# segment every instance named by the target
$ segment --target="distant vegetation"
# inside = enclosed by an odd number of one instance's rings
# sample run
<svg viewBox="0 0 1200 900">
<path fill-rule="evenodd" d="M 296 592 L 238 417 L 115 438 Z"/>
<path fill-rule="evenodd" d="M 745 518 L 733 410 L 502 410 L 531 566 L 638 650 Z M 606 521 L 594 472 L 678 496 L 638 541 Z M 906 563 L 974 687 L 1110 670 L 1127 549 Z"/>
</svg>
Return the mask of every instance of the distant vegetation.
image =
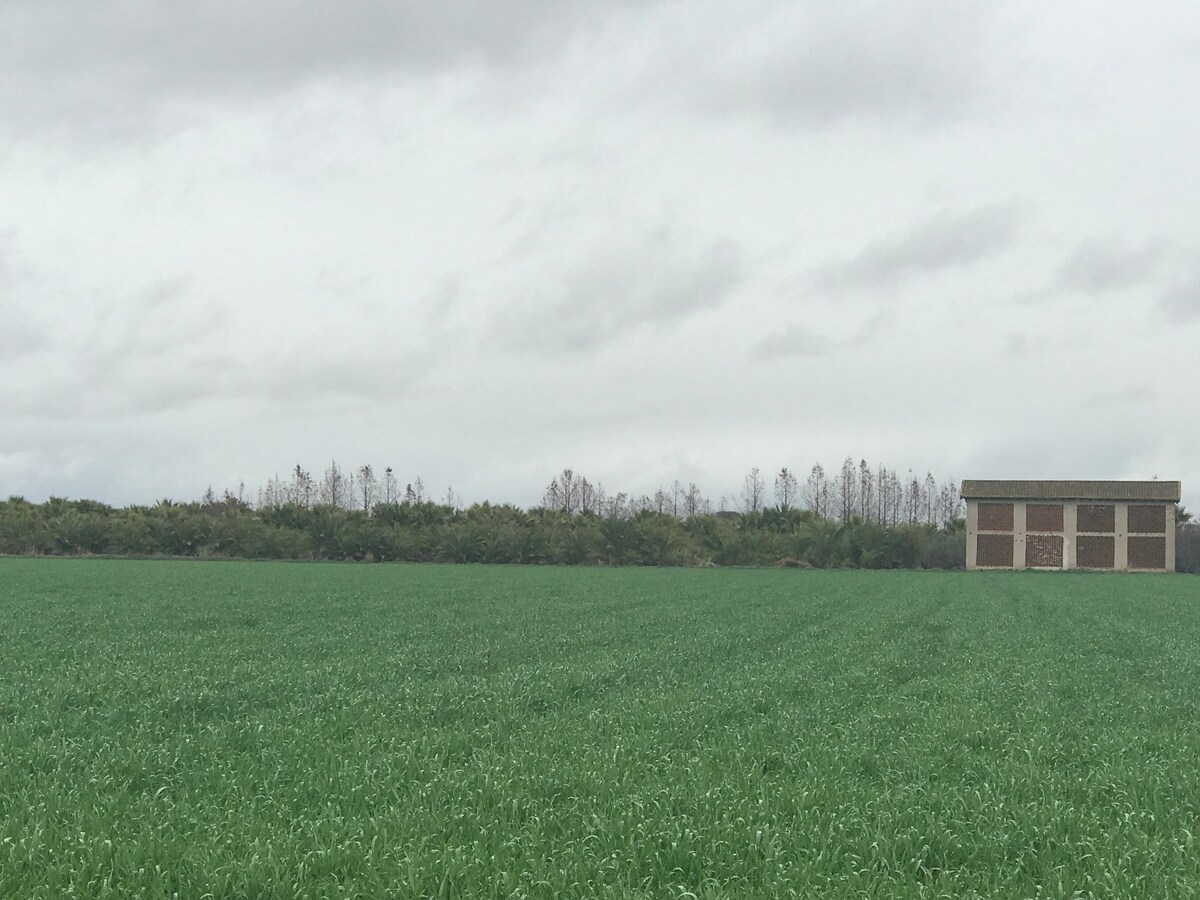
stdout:
<svg viewBox="0 0 1200 900">
<path fill-rule="evenodd" d="M 38 505 L 16 497 L 0 502 L 0 555 L 114 555 L 118 556 L 646 566 L 785 566 L 831 568 L 962 568 L 966 560 L 963 506 L 954 481 L 938 482 L 933 476 L 900 478 L 893 470 L 847 459 L 834 479 L 816 464 L 803 484 L 785 467 L 768 482 L 756 467 L 747 474 L 738 494 L 711 501 L 693 484 L 675 483 L 650 495 L 613 494 L 566 468 L 546 486 L 542 505 L 531 509 L 482 502 L 464 508 L 452 489 L 439 501 L 432 500 L 420 479 L 401 485 L 390 468 L 378 477 L 370 465 L 347 471 L 334 462 L 319 480 L 297 465 L 287 480 L 275 478 L 253 494 L 242 486 L 218 494 L 210 488 L 200 501 L 115 508 L 95 501 L 54 498 Z M 1180 509 L 1177 546 L 1178 571 L 1200 573 L 1200 526 Z"/>
<path fill-rule="evenodd" d="M 218 495 L 210 488 L 201 501 L 115 508 L 94 501 L 54 498 L 37 505 L 16 497 L 0 503 L 0 553 L 26 555 L 98 555 L 484 563 L 660 566 L 793 566 L 878 568 L 961 568 L 964 563 L 964 533 L 960 501 L 954 482 L 939 484 L 933 477 L 900 479 L 893 471 L 847 460 L 837 478 L 829 479 L 818 464 L 803 485 L 786 467 L 768 483 L 757 468 L 749 471 L 737 496 L 712 502 L 694 485 L 675 484 L 649 495 L 612 494 L 568 468 L 550 480 L 542 506 L 528 510 L 484 502 L 463 509 L 451 489 L 440 503 L 429 499 L 420 479 L 401 487 L 390 468 L 378 478 L 370 465 L 346 472 L 334 462 L 318 481 L 298 465 L 287 480 L 273 479 L 252 499 L 243 486 Z"/>
</svg>

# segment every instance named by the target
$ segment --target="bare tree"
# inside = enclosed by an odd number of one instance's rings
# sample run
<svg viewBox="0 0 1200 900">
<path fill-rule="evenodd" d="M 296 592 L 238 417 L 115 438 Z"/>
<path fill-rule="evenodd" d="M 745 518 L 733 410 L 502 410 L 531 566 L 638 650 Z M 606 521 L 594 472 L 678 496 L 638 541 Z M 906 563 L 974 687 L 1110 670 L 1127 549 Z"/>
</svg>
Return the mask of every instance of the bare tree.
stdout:
<svg viewBox="0 0 1200 900">
<path fill-rule="evenodd" d="M 543 492 L 542 507 L 548 510 L 557 510 L 561 508 L 563 503 L 562 496 L 562 489 L 559 483 L 557 476 L 555 476 Z"/>
<path fill-rule="evenodd" d="M 922 490 L 921 483 L 910 469 L 905 498 L 905 514 L 908 525 L 915 525 L 919 520 L 922 505 Z"/>
<path fill-rule="evenodd" d="M 288 502 L 289 487 L 280 480 L 277 474 L 272 478 L 268 479 L 266 486 L 258 490 L 258 509 L 277 509 Z"/>
<path fill-rule="evenodd" d="M 877 521 L 884 526 L 888 525 L 891 509 L 891 473 L 885 466 L 880 465 L 876 474 L 877 508 Z"/>
<path fill-rule="evenodd" d="M 890 525 L 894 527 L 898 526 L 900 523 L 905 500 L 904 501 L 905 494 L 903 486 L 896 471 L 892 470 L 890 477 L 891 508 Z"/>
<path fill-rule="evenodd" d="M 924 482 L 922 496 L 922 518 L 925 523 L 931 525 L 937 524 L 938 485 L 932 474 L 927 472 Z"/>
<path fill-rule="evenodd" d="M 812 511 L 817 518 L 829 518 L 829 483 L 824 470 L 820 463 L 816 463 L 812 469 L 804 490 L 804 498 L 806 507 Z"/>
<path fill-rule="evenodd" d="M 630 513 L 630 498 L 625 492 L 619 492 L 608 500 L 603 513 L 606 518 L 626 518 Z"/>
<path fill-rule="evenodd" d="M 847 456 L 844 461 L 841 473 L 837 480 L 838 501 L 840 518 L 842 522 L 849 522 L 855 513 L 857 504 L 857 475 L 855 466 L 851 457 Z"/>
<path fill-rule="evenodd" d="M 236 492 L 230 489 L 225 489 L 219 504 L 226 511 L 246 511 L 252 508 L 247 501 L 245 494 L 244 483 L 240 482 L 238 490 Z"/>
<path fill-rule="evenodd" d="M 765 482 L 761 475 L 759 467 L 755 466 L 745 476 L 741 493 L 741 511 L 745 513 L 753 513 L 761 511 L 764 501 L 766 487 Z"/>
<path fill-rule="evenodd" d="M 683 497 L 683 511 L 685 516 L 690 518 L 699 514 L 703 507 L 704 501 L 699 489 L 695 483 L 690 483 Z"/>
<path fill-rule="evenodd" d="M 608 506 L 608 500 L 606 492 L 602 484 L 598 482 L 593 491 L 592 496 L 592 502 L 589 511 L 599 517 L 604 516 Z"/>
<path fill-rule="evenodd" d="M 414 482 L 407 484 L 404 492 L 403 501 L 404 505 L 418 505 L 424 503 L 427 499 L 424 485 L 422 479 L 418 476 Z"/>
<path fill-rule="evenodd" d="M 876 471 L 876 509 L 877 521 L 881 524 L 887 526 L 890 520 L 892 491 L 891 484 L 891 471 L 881 464 Z"/>
<path fill-rule="evenodd" d="M 350 487 L 347 477 L 334 459 L 325 473 L 320 490 L 320 501 L 327 505 L 342 508 L 348 507 L 350 503 Z"/>
<path fill-rule="evenodd" d="M 398 503 L 400 499 L 400 494 L 398 485 L 398 481 L 392 468 L 390 466 L 385 469 L 383 484 L 383 502 L 390 505 Z"/>
<path fill-rule="evenodd" d="M 292 471 L 292 482 L 290 488 L 290 497 L 291 501 L 305 508 L 310 507 L 317 495 L 317 489 L 311 474 L 298 463 Z"/>
<path fill-rule="evenodd" d="M 589 481 L 584 477 L 579 478 L 579 512 L 592 511 L 596 501 L 596 491 Z"/>
<path fill-rule="evenodd" d="M 876 487 L 873 474 L 866 460 L 862 459 L 859 465 L 859 516 L 866 521 L 870 520 L 874 511 L 874 498 Z"/>
<path fill-rule="evenodd" d="M 578 475 L 571 468 L 564 468 L 560 474 L 554 477 L 544 492 L 543 508 L 560 510 L 570 515 L 578 512 L 582 509 L 585 495 L 585 484 L 589 493 L 591 488 L 586 479 Z"/>
<path fill-rule="evenodd" d="M 774 483 L 775 495 L 780 509 L 785 512 L 789 510 L 795 505 L 799 492 L 799 485 L 797 479 L 785 465 L 776 477 Z"/>
<path fill-rule="evenodd" d="M 956 479 L 952 479 L 942 486 L 939 495 L 939 507 L 938 516 L 939 524 L 944 528 L 948 527 L 959 517 L 961 508 L 961 499 Z"/>
<path fill-rule="evenodd" d="M 373 468 L 370 464 L 364 464 L 358 469 L 357 492 L 357 498 L 363 510 L 369 514 L 377 500 L 378 488 Z"/>
</svg>

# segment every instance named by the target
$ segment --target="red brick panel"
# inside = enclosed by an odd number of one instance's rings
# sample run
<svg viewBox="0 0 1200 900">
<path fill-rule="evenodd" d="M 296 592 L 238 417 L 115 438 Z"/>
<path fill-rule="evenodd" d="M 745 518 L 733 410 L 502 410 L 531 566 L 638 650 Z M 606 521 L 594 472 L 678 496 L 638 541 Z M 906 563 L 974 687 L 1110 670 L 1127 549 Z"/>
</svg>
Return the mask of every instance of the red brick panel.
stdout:
<svg viewBox="0 0 1200 900">
<path fill-rule="evenodd" d="M 1105 569 L 1113 569 L 1115 565 L 1115 539 L 1111 536 L 1081 536 L 1077 538 L 1076 551 L 1076 565 L 1080 568 Z"/>
<path fill-rule="evenodd" d="M 1044 534 L 1029 534 L 1026 539 L 1025 564 L 1027 568 L 1039 567 L 1062 568 L 1063 562 L 1063 539 L 1062 535 Z"/>
<path fill-rule="evenodd" d="M 1014 531 L 1014 507 L 1012 503 L 979 503 L 978 530 L 983 531 Z"/>
<path fill-rule="evenodd" d="M 1026 530 L 1030 532 L 1064 532 L 1064 509 L 1062 504 L 1027 504 L 1026 509 Z"/>
<path fill-rule="evenodd" d="M 1166 534 L 1167 507 L 1160 505 L 1129 505 L 1128 510 L 1128 533 Z"/>
<path fill-rule="evenodd" d="M 1130 537 L 1128 539 L 1128 556 L 1130 568 L 1147 569 L 1164 569 L 1166 565 L 1166 537 Z"/>
<path fill-rule="evenodd" d="M 1115 506 L 1111 504 L 1079 504 L 1077 515 L 1077 531 L 1081 533 L 1110 533 L 1115 532 Z"/>
<path fill-rule="evenodd" d="M 976 562 L 978 566 L 991 567 L 1006 567 L 1011 568 L 1013 564 L 1013 536 L 1009 534 L 978 534 L 977 539 L 977 555 Z"/>
</svg>

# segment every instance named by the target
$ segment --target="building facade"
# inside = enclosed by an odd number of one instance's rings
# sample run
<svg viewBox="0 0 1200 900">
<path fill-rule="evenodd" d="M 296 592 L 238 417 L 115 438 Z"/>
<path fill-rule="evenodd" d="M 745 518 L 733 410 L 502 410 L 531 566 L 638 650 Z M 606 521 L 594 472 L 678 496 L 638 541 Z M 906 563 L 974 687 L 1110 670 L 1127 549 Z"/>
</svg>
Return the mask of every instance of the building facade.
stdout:
<svg viewBox="0 0 1200 900">
<path fill-rule="evenodd" d="M 1175 511 L 1181 495 L 1181 483 L 1158 481 L 1002 481 L 964 480 L 960 493 L 967 504 L 966 568 L 1084 569 L 1169 572 L 1175 570 Z"/>
</svg>

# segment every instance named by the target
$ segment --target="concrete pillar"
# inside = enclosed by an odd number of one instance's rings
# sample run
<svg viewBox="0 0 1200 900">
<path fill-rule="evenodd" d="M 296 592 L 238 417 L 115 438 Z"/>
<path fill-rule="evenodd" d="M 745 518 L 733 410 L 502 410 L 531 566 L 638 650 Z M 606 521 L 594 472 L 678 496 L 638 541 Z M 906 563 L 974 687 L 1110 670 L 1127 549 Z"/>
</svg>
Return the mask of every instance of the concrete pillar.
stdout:
<svg viewBox="0 0 1200 900">
<path fill-rule="evenodd" d="M 1166 519 L 1166 571 L 1173 573 L 1176 569 L 1176 535 L 1175 514 L 1176 508 L 1174 504 L 1166 504 L 1164 508 Z"/>
<path fill-rule="evenodd" d="M 966 529 L 966 569 L 972 570 L 977 568 L 978 500 L 971 499 L 967 501 Z"/>
<path fill-rule="evenodd" d="M 1128 503 L 1115 503 L 1115 530 L 1114 541 L 1115 545 L 1114 566 L 1115 571 L 1127 571 L 1129 567 L 1128 552 Z"/>
<path fill-rule="evenodd" d="M 1014 568 L 1021 569 L 1025 568 L 1026 522 L 1026 501 L 1015 501 L 1013 505 L 1014 525 L 1014 534 L 1013 547 L 1014 559 L 1013 564 Z"/>
<path fill-rule="evenodd" d="M 1078 503 L 1073 501 L 1063 501 L 1063 525 L 1064 529 L 1063 536 L 1064 545 L 1063 550 L 1063 563 L 1064 569 L 1074 569 L 1078 567 L 1077 550 L 1077 521 Z"/>
</svg>

